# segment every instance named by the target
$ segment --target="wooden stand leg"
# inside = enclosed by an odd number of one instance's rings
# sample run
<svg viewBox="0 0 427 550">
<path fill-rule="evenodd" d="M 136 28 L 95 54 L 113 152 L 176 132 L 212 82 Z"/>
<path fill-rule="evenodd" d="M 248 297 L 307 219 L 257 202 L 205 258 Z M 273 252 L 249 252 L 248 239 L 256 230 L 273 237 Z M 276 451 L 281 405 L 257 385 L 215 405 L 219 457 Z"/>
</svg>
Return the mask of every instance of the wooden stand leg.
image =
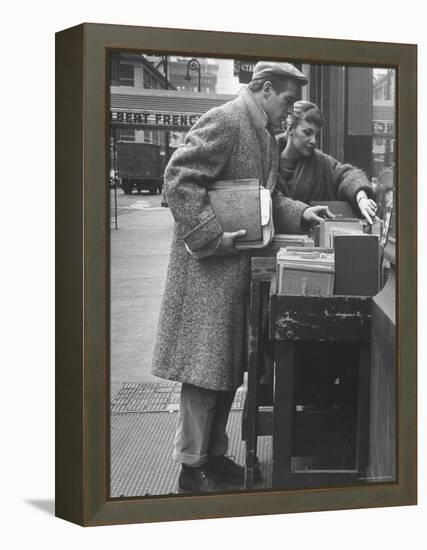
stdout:
<svg viewBox="0 0 427 550">
<path fill-rule="evenodd" d="M 293 399 L 294 379 L 295 355 L 295 347 L 294 343 L 282 342 L 277 342 L 275 348 L 275 372 L 274 395 L 273 438 L 273 467 L 272 488 L 284 486 L 291 473 L 292 440 L 292 436 L 294 409 Z"/>
<path fill-rule="evenodd" d="M 360 475 L 366 475 L 368 465 L 369 451 L 369 429 L 370 407 L 370 343 L 362 343 L 360 352 L 359 369 L 358 398 L 357 438 L 357 446 L 356 468 Z"/>
<path fill-rule="evenodd" d="M 257 398 L 256 394 L 258 379 L 259 344 L 260 310 L 260 283 L 257 281 L 251 281 L 249 313 L 248 342 L 249 355 L 248 356 L 248 385 L 246 401 L 247 412 L 246 433 L 245 441 L 246 445 L 245 478 L 245 489 L 252 489 L 254 486 L 254 473 L 257 443 L 256 425 L 257 407 Z"/>
</svg>

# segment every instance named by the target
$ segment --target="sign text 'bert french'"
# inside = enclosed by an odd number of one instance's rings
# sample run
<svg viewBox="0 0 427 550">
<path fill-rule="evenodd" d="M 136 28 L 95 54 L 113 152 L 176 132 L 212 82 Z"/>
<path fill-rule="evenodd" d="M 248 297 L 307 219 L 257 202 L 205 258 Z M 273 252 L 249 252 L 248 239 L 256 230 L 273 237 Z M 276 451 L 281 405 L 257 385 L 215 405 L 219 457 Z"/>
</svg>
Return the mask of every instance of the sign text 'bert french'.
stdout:
<svg viewBox="0 0 427 550">
<path fill-rule="evenodd" d="M 144 112 L 122 111 L 110 111 L 110 122 L 122 125 L 143 126 L 157 127 L 160 129 L 169 127 L 178 128 L 191 128 L 200 117 L 200 114 L 182 113 L 174 113 L 156 112 L 148 111 Z"/>
</svg>

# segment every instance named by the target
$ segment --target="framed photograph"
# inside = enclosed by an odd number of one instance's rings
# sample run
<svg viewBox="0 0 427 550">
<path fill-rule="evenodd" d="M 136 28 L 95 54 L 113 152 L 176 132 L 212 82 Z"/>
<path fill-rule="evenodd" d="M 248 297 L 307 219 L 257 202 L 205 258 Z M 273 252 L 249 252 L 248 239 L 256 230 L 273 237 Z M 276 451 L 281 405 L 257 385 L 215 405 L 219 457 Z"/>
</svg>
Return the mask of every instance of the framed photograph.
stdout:
<svg viewBox="0 0 427 550">
<path fill-rule="evenodd" d="M 56 266 L 57 270 L 56 435 L 56 516 L 84 526 L 408 505 L 417 503 L 416 271 L 417 151 L 417 49 L 415 45 L 318 39 L 95 24 L 82 24 L 56 34 Z M 354 221 L 331 237 L 332 260 L 319 256 L 318 222 L 331 216 Z M 288 246 L 287 263 L 280 264 L 280 276 L 293 293 L 276 291 L 276 251 Z M 237 228 L 234 222 L 253 207 L 253 226 Z M 320 279 L 326 268 L 329 283 L 326 296 Z M 215 209 L 207 191 L 215 189 Z M 218 220 L 234 223 L 228 230 Z"/>
</svg>

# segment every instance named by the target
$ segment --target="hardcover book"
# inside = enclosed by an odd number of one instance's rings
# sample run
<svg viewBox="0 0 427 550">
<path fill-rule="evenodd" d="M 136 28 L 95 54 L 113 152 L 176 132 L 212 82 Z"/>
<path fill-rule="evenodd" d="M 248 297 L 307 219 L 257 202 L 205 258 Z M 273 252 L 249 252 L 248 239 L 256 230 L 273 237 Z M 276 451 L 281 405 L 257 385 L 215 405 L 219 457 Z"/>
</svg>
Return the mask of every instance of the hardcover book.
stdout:
<svg viewBox="0 0 427 550">
<path fill-rule="evenodd" d="M 335 260 L 335 295 L 341 295 L 364 296 L 374 296 L 380 291 L 380 248 L 378 235 L 364 235 L 336 236 L 334 240 Z"/>
<path fill-rule="evenodd" d="M 327 206 L 334 215 L 338 217 L 351 218 L 355 218 L 355 213 L 351 205 L 346 201 L 311 201 L 310 204 L 312 206 Z"/>
<path fill-rule="evenodd" d="M 208 194 L 211 205 L 225 232 L 234 232 L 242 229 L 246 229 L 246 235 L 235 240 L 235 248 L 240 249 L 260 248 L 269 245 L 274 235 L 271 200 L 269 191 L 261 186 L 258 179 L 237 179 L 235 180 L 223 180 L 215 182 L 208 187 Z"/>
<path fill-rule="evenodd" d="M 355 218 L 348 218 L 338 217 L 334 219 L 325 219 L 320 223 L 319 232 L 319 246 L 324 247 L 333 248 L 334 237 L 338 235 L 352 235 L 363 234 L 363 230 L 364 228 L 362 220 Z"/>
</svg>

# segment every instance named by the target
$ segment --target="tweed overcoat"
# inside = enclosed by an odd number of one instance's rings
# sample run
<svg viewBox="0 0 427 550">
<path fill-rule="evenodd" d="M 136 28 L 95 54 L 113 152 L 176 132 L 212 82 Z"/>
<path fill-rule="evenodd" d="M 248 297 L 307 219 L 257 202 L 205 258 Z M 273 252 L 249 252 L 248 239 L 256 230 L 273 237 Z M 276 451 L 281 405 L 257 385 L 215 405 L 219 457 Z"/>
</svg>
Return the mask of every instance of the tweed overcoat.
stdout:
<svg viewBox="0 0 427 550">
<path fill-rule="evenodd" d="M 164 184 L 167 200 L 175 221 L 165 289 L 162 302 L 153 356 L 152 372 L 157 376 L 215 390 L 235 390 L 243 381 L 244 342 L 246 319 L 246 304 L 250 281 L 250 251 L 242 251 L 231 257 L 209 256 L 199 260 L 194 254 L 215 243 L 219 243 L 223 230 L 210 205 L 206 190 L 207 185 L 213 181 L 227 179 L 258 178 L 262 184 L 271 191 L 275 188 L 278 166 L 278 146 L 268 128 L 268 118 L 248 89 L 244 88 L 235 99 L 204 114 L 187 135 L 186 143 L 173 154 L 165 172 Z M 289 233 L 300 232 L 301 216 L 307 205 L 284 197 L 280 211 L 286 215 L 286 227 Z"/>
</svg>

